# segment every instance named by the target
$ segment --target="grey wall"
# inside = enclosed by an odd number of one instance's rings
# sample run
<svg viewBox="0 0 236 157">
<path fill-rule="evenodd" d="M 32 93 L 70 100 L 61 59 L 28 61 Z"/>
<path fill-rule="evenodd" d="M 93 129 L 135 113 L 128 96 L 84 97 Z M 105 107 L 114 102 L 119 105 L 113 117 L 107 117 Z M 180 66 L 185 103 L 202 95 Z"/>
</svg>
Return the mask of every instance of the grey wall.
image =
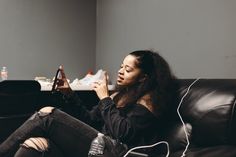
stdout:
<svg viewBox="0 0 236 157">
<path fill-rule="evenodd" d="M 151 49 L 158 50 L 167 59 L 176 75 L 181 78 L 194 78 L 198 77 L 217 78 L 236 78 L 236 17 L 236 0 L 120 0 L 98 0 L 96 12 L 96 0 L 0 0 L 0 66 L 7 66 L 9 70 L 9 79 L 31 79 L 37 76 L 44 76 L 52 78 L 59 64 L 64 64 L 67 75 L 71 79 L 84 76 L 88 69 L 95 69 L 96 62 L 96 70 L 101 68 L 105 69 L 109 72 L 112 82 L 115 78 L 116 72 L 124 56 L 131 51 L 139 49 Z"/>
<path fill-rule="evenodd" d="M 212 78 L 236 78 L 236 0 L 97 0 L 97 27 L 96 68 L 102 67 L 108 69 L 113 81 L 117 70 L 123 58 L 128 52 L 139 49 L 152 49 L 157 50 L 167 59 L 176 75 L 181 78 L 195 78 L 199 77 Z"/>
<path fill-rule="evenodd" d="M 32 79 L 36 76 L 44 76 L 52 78 L 59 64 L 64 64 L 67 75 L 71 79 L 84 76 L 88 69 L 95 69 L 95 51 L 96 29 L 96 0 L 0 0 L 0 66 L 7 66 L 9 71 L 9 79 Z"/>
</svg>

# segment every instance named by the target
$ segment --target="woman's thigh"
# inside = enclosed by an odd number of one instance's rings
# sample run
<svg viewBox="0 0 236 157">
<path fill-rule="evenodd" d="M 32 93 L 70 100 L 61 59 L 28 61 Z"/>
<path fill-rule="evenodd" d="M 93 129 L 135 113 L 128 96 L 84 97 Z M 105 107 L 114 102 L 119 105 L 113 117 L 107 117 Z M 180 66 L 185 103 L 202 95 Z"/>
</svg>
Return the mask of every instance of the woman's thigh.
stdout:
<svg viewBox="0 0 236 157">
<path fill-rule="evenodd" d="M 48 120 L 45 124 L 47 124 L 47 135 L 50 140 L 57 145 L 57 146 L 62 152 L 65 156 L 76 157 L 87 157 L 91 142 L 97 135 L 98 131 L 90 126 L 75 118 L 57 109 L 56 109 L 51 112 L 53 112 Z"/>
</svg>

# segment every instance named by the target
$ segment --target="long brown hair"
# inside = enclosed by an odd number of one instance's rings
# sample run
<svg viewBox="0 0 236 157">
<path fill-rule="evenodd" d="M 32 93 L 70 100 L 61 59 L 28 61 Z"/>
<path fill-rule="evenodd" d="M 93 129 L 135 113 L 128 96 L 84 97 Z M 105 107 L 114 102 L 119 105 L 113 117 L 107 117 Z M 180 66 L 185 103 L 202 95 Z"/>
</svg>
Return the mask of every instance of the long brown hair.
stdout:
<svg viewBox="0 0 236 157">
<path fill-rule="evenodd" d="M 145 81 L 141 82 L 139 82 L 131 86 L 127 87 L 119 88 L 118 86 L 118 94 L 114 97 L 114 101 L 117 103 L 122 97 L 122 100 L 120 106 L 124 106 L 137 103 L 138 100 L 146 94 L 149 94 L 151 101 L 153 111 L 152 111 L 156 116 L 160 116 L 161 115 L 168 109 L 170 102 L 172 99 L 174 91 L 174 87 L 175 77 L 172 73 L 168 63 L 167 63 L 165 59 L 156 52 L 155 52 L 148 50 L 140 50 L 132 52 L 129 54 L 137 58 L 136 66 L 141 69 L 141 70 L 146 77 Z"/>
</svg>

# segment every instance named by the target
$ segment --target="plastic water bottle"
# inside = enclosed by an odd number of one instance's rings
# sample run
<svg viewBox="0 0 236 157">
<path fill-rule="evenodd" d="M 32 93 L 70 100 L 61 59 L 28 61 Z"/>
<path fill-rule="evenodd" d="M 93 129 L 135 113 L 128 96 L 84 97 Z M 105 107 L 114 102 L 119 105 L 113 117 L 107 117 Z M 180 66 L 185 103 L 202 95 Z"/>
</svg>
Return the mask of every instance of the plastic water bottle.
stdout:
<svg viewBox="0 0 236 157">
<path fill-rule="evenodd" d="M 8 72 L 7 67 L 3 66 L 1 70 L 1 77 L 2 81 L 5 80 L 9 79 L 8 78 Z"/>
<path fill-rule="evenodd" d="M 90 149 L 88 155 L 90 157 L 101 156 L 103 153 L 105 146 L 105 142 L 103 138 L 104 134 L 100 133 L 98 133 L 97 137 L 94 139 L 93 140 L 91 143 Z"/>
</svg>

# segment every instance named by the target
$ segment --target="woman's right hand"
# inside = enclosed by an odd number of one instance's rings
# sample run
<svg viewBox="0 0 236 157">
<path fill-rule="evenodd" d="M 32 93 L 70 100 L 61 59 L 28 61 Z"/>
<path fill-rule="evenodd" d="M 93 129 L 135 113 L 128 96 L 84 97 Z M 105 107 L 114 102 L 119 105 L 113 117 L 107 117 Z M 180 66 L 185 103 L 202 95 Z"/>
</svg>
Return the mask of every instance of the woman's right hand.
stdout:
<svg viewBox="0 0 236 157">
<path fill-rule="evenodd" d="M 109 78 L 107 74 L 107 72 L 105 72 L 103 78 L 102 76 L 102 80 L 95 81 L 92 85 L 93 89 L 96 93 L 100 100 L 105 98 L 108 97 L 109 97 L 108 84 L 108 78 Z"/>
<path fill-rule="evenodd" d="M 56 86 L 55 90 L 58 91 L 60 91 L 62 94 L 67 95 L 71 93 L 72 91 L 72 90 L 66 77 L 63 66 L 61 65 L 59 68 L 59 74 L 58 76 L 60 77 L 54 79 L 58 79 L 56 81 Z"/>
</svg>

